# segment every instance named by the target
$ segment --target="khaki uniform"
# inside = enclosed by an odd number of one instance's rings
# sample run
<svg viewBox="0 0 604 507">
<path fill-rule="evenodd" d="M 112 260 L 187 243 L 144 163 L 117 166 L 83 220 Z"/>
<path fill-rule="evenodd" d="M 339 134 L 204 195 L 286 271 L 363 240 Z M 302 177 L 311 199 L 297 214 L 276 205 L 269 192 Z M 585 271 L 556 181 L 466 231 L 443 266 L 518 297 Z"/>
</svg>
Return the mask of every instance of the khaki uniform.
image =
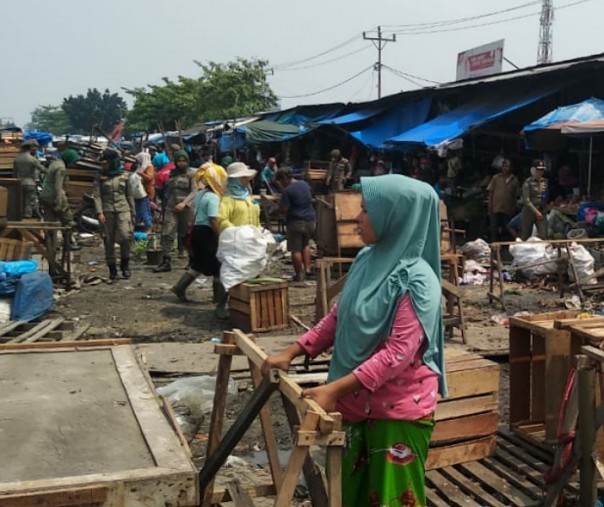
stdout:
<svg viewBox="0 0 604 507">
<path fill-rule="evenodd" d="M 134 200 L 129 189 L 127 173 L 112 177 L 97 176 L 94 183 L 93 197 L 97 214 L 104 214 L 106 219 L 104 230 L 104 238 L 106 261 L 108 265 L 116 264 L 115 243 L 119 243 L 121 259 L 129 259 L 133 228 L 133 218 L 135 211 Z"/>
<path fill-rule="evenodd" d="M 348 179 L 351 173 L 351 167 L 349 161 L 345 158 L 341 158 L 337 161 L 332 161 L 328 170 L 327 178 L 329 182 L 329 188 L 331 192 L 343 190 Z"/>
<path fill-rule="evenodd" d="M 36 183 L 39 179 L 41 174 L 45 172 L 44 166 L 39 162 L 37 158 L 32 155 L 28 152 L 22 152 L 17 156 L 13 162 L 13 177 L 21 180 L 23 216 L 25 218 L 31 218 L 36 205 Z"/>
<path fill-rule="evenodd" d="M 511 174 L 506 176 L 502 173 L 497 173 L 491 180 L 487 188 L 491 207 L 490 212 L 491 238 L 493 242 L 504 239 L 501 231 L 505 230 L 506 225 L 515 213 L 517 200 L 519 194 L 520 186 L 519 182 L 515 175 Z"/>
<path fill-rule="evenodd" d="M 523 205 L 521 219 L 522 228 L 521 237 L 523 241 L 529 238 L 532 231 L 533 225 L 536 225 L 540 239 L 547 239 L 547 222 L 545 217 L 548 191 L 548 180 L 544 178 L 539 180 L 531 175 L 524 183 L 522 189 L 522 201 Z M 537 212 L 542 213 L 542 219 L 537 219 Z"/>
<path fill-rule="evenodd" d="M 71 211 L 66 193 L 66 189 L 69 178 L 68 179 L 65 163 L 61 160 L 55 160 L 50 166 L 44 181 L 44 185 L 40 194 L 40 201 L 44 207 L 45 213 L 45 220 L 53 222 L 59 221 L 64 226 L 72 227 L 75 225 L 73 221 L 73 215 Z"/>
<path fill-rule="evenodd" d="M 179 252 L 184 252 L 184 246 L 187 229 L 193 218 L 192 213 L 189 207 L 185 207 L 182 211 L 178 212 L 174 211 L 174 207 L 186 199 L 191 193 L 195 191 L 195 186 L 192 179 L 186 174 L 174 176 L 169 178 L 165 186 L 165 191 L 168 195 L 167 202 L 161 235 L 161 244 L 163 255 L 170 258 L 174 244 L 174 240 L 178 239 L 178 248 Z"/>
</svg>

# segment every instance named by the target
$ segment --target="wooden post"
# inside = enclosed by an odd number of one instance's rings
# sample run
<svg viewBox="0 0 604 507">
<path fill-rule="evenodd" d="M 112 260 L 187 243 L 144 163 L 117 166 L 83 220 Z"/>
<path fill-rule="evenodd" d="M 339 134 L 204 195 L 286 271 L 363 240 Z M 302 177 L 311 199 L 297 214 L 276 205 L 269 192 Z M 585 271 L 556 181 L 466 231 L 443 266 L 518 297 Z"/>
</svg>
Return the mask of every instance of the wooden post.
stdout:
<svg viewBox="0 0 604 507">
<path fill-rule="evenodd" d="M 328 489 L 329 507 L 342 507 L 342 450 L 343 450 L 341 446 L 327 446 L 327 479 Z M 341 414 L 337 413 L 330 414 L 335 420 L 334 429 L 336 431 L 341 431 L 342 427 L 342 419 Z"/>
<path fill-rule="evenodd" d="M 499 281 L 500 297 L 500 301 L 505 312 L 506 308 L 505 303 L 504 288 L 503 275 L 502 271 L 503 263 L 502 263 L 500 247 L 497 245 L 496 247 L 497 265 Z"/>
<path fill-rule="evenodd" d="M 216 381 L 215 394 L 209 432 L 206 455 L 206 459 L 218 450 L 222 437 L 224 417 L 228 390 L 228 387 L 233 355 L 220 355 Z M 200 490 L 203 507 L 210 507 L 212 502 L 214 479 L 213 477 L 206 483 L 205 490 Z M 234 344 L 234 334 L 231 332 L 224 332 L 222 342 L 226 344 Z"/>
<path fill-rule="evenodd" d="M 595 461 L 595 439 L 596 435 L 595 416 L 595 369 L 592 367 L 581 367 L 578 371 L 579 407 L 578 435 L 580 444 L 581 456 L 579 467 L 580 471 L 580 506 L 591 507 L 596 505 L 597 495 L 597 481 Z"/>
</svg>

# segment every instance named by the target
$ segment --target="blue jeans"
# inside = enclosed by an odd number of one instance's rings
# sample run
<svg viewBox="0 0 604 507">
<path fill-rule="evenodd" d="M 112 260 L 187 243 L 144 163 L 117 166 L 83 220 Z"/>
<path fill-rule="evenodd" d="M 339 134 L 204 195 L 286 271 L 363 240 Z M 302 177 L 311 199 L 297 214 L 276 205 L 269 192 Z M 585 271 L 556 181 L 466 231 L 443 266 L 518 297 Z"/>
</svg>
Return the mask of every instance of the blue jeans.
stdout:
<svg viewBox="0 0 604 507">
<path fill-rule="evenodd" d="M 144 224 L 147 229 L 151 229 L 153 225 L 153 220 L 150 206 L 149 197 L 144 198 L 135 200 L 136 222 L 137 224 L 141 222 Z"/>
</svg>

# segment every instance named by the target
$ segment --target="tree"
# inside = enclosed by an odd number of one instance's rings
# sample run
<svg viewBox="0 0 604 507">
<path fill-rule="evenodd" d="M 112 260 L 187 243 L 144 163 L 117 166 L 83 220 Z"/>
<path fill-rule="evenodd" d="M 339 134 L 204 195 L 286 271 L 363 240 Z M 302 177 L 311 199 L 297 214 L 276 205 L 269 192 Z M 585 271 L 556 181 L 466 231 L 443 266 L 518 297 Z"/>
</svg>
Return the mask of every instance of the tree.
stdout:
<svg viewBox="0 0 604 507">
<path fill-rule="evenodd" d="M 93 126 L 99 125 L 107 134 L 116 123 L 125 117 L 127 110 L 127 105 L 123 98 L 116 93 L 112 93 L 107 89 L 102 93 L 95 88 L 88 90 L 86 95 L 70 96 L 64 99 L 61 107 L 69 119 L 73 133 L 88 134 L 92 131 Z"/>
<path fill-rule="evenodd" d="M 211 120 L 222 120 L 251 115 L 270 108 L 277 104 L 277 99 L 266 79 L 267 61 L 259 60 L 240 59 L 224 64 L 212 62 L 206 64 L 195 62 L 201 70 L 201 76 L 194 78 L 179 76 L 176 82 L 163 77 L 163 85 L 151 85 L 146 88 L 124 90 L 134 98 L 134 105 L 128 115 L 129 128 L 138 128 L 144 130 L 155 130 L 160 122 L 167 129 L 174 129 L 177 121 L 185 128 L 199 122 Z"/>
<path fill-rule="evenodd" d="M 68 117 L 61 107 L 49 105 L 37 107 L 31 114 L 31 121 L 26 127 L 27 130 L 37 130 L 51 133 L 57 135 L 68 134 L 70 131 L 70 122 Z"/>
</svg>

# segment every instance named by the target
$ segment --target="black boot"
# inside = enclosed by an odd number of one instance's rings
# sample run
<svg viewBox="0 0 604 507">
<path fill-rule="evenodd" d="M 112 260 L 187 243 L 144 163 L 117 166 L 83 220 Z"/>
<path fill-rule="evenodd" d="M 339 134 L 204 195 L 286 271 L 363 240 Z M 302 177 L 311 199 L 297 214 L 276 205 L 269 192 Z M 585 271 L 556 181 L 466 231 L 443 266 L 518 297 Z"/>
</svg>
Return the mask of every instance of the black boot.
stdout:
<svg viewBox="0 0 604 507">
<path fill-rule="evenodd" d="M 214 312 L 217 319 L 222 320 L 229 320 L 230 316 L 229 312 L 226 306 L 228 301 L 229 295 L 224 286 L 220 283 L 216 293 L 217 301 L 217 305 Z"/>
<path fill-rule="evenodd" d="M 169 272 L 171 271 L 171 257 L 169 256 L 164 256 L 161 264 L 160 264 L 153 269 L 154 273 Z"/>
<path fill-rule="evenodd" d="M 122 277 L 126 279 L 128 279 L 131 277 L 131 273 L 129 267 L 129 259 L 122 259 L 120 264 L 120 268 L 122 273 Z"/>
<path fill-rule="evenodd" d="M 186 290 L 193 282 L 197 277 L 186 271 L 181 277 L 177 283 L 170 290 L 176 295 L 180 302 L 187 302 L 189 301 L 186 296 Z"/>
<path fill-rule="evenodd" d="M 213 297 L 212 302 L 215 304 L 219 303 L 221 291 L 223 287 L 221 282 L 219 281 L 221 280 L 214 280 L 212 285 L 213 293 Z"/>
<path fill-rule="evenodd" d="M 118 273 L 116 264 L 108 264 L 109 272 L 109 276 L 110 280 L 114 280 L 118 279 Z"/>
</svg>

